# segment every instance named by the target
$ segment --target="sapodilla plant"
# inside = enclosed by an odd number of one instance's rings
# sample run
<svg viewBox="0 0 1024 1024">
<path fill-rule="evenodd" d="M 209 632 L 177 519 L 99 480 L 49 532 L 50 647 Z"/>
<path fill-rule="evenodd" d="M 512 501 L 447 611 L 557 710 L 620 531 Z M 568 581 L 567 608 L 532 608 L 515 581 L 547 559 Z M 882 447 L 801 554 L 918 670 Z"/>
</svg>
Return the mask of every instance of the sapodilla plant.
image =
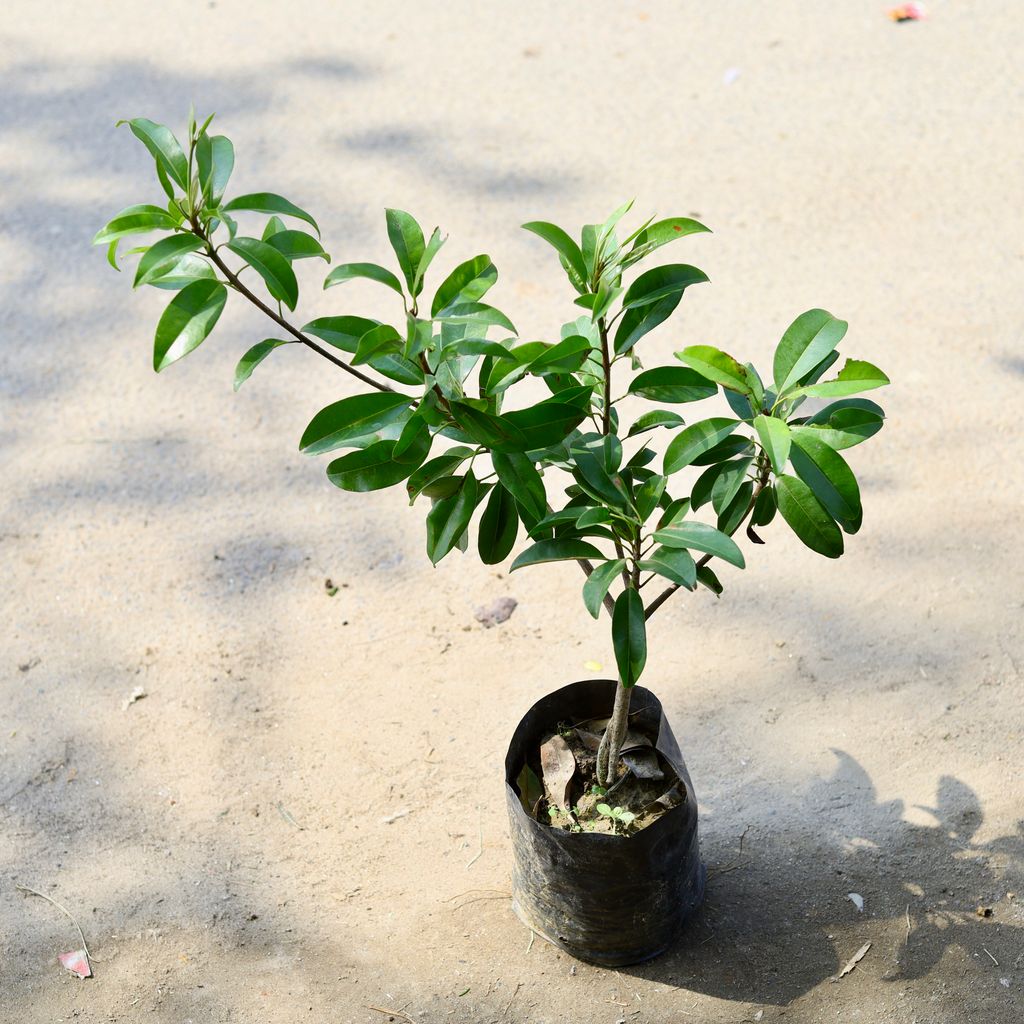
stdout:
<svg viewBox="0 0 1024 1024">
<path fill-rule="evenodd" d="M 786 330 L 776 349 L 770 378 L 709 344 L 685 347 L 672 364 L 642 369 L 636 345 L 674 313 L 687 289 L 709 279 L 688 263 L 638 268 L 663 246 L 709 229 L 691 218 L 650 219 L 621 236 L 619 226 L 632 204 L 623 205 L 602 224 L 584 226 L 579 244 L 558 226 L 538 221 L 523 225 L 554 248 L 578 312 L 552 340 L 521 342 L 509 317 L 483 300 L 499 276 L 490 256 L 479 255 L 456 266 L 425 301 L 425 279 L 445 240 L 436 228 L 428 239 L 410 214 L 389 208 L 385 220 L 399 273 L 372 263 L 344 263 L 329 270 L 324 288 L 367 277 L 396 294 L 395 324 L 348 314 L 318 318 L 297 327 L 290 318 L 300 299 L 294 261 L 309 258 L 329 260 L 313 216 L 284 198 L 268 191 L 227 196 L 235 156 L 231 141 L 191 116 L 185 148 L 166 127 L 140 117 L 125 122 L 153 156 L 166 203 L 128 207 L 95 236 L 115 268 L 122 239 L 156 231 L 159 239 L 129 251 L 139 257 L 133 283 L 175 291 L 155 330 L 153 362 L 158 373 L 194 350 L 211 334 L 232 292 L 261 309 L 277 330 L 244 353 L 234 374 L 236 391 L 275 350 L 301 343 L 363 386 L 316 413 L 300 439 L 300 449 L 311 456 L 344 451 L 327 464 L 328 479 L 344 491 L 368 491 L 404 485 L 409 500 L 427 499 L 426 548 L 432 564 L 469 545 L 474 521 L 478 554 L 486 565 L 502 562 L 524 538 L 511 570 L 554 561 L 574 561 L 584 570 L 583 603 L 593 617 L 608 612 L 620 684 L 598 754 L 597 781 L 608 786 L 615 776 L 632 691 L 647 662 L 646 622 L 675 592 L 703 587 L 722 594 L 714 560 L 744 569 L 745 558 L 734 538 L 742 530 L 754 545 L 778 514 L 806 546 L 828 558 L 838 558 L 863 519 L 856 477 L 840 452 L 872 437 L 883 426 L 884 411 L 872 401 L 851 396 L 888 384 L 886 374 L 868 362 L 849 359 L 830 377 L 847 324 L 821 308 L 801 313 Z M 722 389 L 730 414 L 685 418 L 673 408 L 713 398 Z M 540 378 L 551 397 L 517 408 L 512 394 L 527 378 Z M 627 426 L 617 405 L 628 396 L 652 405 Z M 663 457 L 648 443 L 658 431 L 669 436 Z M 236 218 L 257 220 L 257 234 L 240 234 Z M 803 406 L 807 399 L 827 399 L 810 415 Z"/>
</svg>

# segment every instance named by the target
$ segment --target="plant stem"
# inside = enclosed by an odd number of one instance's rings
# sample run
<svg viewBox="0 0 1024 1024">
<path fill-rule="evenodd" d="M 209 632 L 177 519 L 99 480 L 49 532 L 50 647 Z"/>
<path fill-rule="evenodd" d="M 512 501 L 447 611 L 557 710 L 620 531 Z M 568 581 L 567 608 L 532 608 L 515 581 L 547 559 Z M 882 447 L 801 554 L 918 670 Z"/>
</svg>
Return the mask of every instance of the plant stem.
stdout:
<svg viewBox="0 0 1024 1024">
<path fill-rule="evenodd" d="M 193 232 L 206 243 L 206 253 L 211 260 L 225 276 L 234 289 L 247 299 L 297 340 L 366 384 L 382 392 L 399 393 L 393 388 L 366 375 L 356 368 L 329 352 L 291 324 L 254 294 L 223 261 L 210 241 L 194 221 Z"/>
<path fill-rule="evenodd" d="M 623 686 L 620 681 L 616 688 L 614 704 L 611 718 L 606 728 L 598 751 L 597 766 L 597 781 L 602 787 L 607 788 L 614 782 L 615 770 L 618 763 L 620 752 L 627 730 L 629 707 L 632 689 Z"/>
<path fill-rule="evenodd" d="M 605 318 L 601 317 L 598 321 L 599 334 L 602 352 L 602 362 L 604 378 L 603 387 L 602 433 L 608 435 L 611 431 L 611 360 L 607 327 Z"/>
</svg>

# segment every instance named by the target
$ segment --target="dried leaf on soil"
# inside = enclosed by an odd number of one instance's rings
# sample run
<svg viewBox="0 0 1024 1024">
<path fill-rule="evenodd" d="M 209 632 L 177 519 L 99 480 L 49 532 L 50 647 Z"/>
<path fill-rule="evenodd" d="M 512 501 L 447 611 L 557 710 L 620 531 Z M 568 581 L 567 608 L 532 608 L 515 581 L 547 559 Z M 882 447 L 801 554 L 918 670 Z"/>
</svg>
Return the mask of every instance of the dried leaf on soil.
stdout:
<svg viewBox="0 0 1024 1024">
<path fill-rule="evenodd" d="M 541 746 L 540 752 L 544 791 L 550 804 L 562 808 L 570 807 L 569 789 L 576 770 L 576 760 L 566 740 L 561 735 L 555 734 Z"/>
<path fill-rule="evenodd" d="M 837 975 L 831 979 L 834 983 L 852 972 L 871 948 L 872 943 L 869 941 L 860 948 Z"/>
<path fill-rule="evenodd" d="M 92 970 L 86 950 L 79 949 L 60 954 L 58 958 L 61 965 L 81 979 L 92 977 Z"/>
<path fill-rule="evenodd" d="M 664 779 L 664 773 L 659 765 L 657 753 L 651 748 L 635 750 L 622 754 L 622 761 L 632 772 L 637 778 L 655 780 Z"/>
</svg>

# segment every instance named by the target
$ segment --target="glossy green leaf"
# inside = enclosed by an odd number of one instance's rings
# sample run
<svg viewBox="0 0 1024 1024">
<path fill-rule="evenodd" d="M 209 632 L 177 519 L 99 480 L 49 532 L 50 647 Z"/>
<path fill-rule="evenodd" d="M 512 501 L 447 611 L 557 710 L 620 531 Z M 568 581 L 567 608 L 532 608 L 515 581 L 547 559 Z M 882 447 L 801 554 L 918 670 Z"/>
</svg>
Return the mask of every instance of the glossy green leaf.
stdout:
<svg viewBox="0 0 1024 1024">
<path fill-rule="evenodd" d="M 711 500 L 713 488 L 719 476 L 729 470 L 733 463 L 729 461 L 712 464 L 699 476 L 692 486 L 690 496 L 690 505 L 693 511 L 697 511 Z"/>
<path fill-rule="evenodd" d="M 626 291 L 622 301 L 622 308 L 626 310 L 649 306 L 667 298 L 681 296 L 685 289 L 694 284 L 708 282 L 707 276 L 697 268 L 687 265 L 666 265 L 653 268 L 641 274 Z"/>
<path fill-rule="evenodd" d="M 733 435 L 723 439 L 706 451 L 696 456 L 692 461 L 692 466 L 705 466 L 754 453 L 754 444 L 750 439 L 742 435 Z"/>
<path fill-rule="evenodd" d="M 571 454 L 576 467 L 575 477 L 582 486 L 597 499 L 620 509 L 628 507 L 630 503 L 629 495 L 620 474 L 607 468 L 600 456 L 589 450 L 573 450 Z"/>
<path fill-rule="evenodd" d="M 169 290 L 178 290 L 199 279 L 216 279 L 216 274 L 209 262 L 199 254 L 189 252 L 166 264 L 162 270 L 147 282 L 152 287 Z"/>
<path fill-rule="evenodd" d="M 691 590 L 696 586 L 696 564 L 691 554 L 685 548 L 675 547 L 659 546 L 645 559 L 638 564 L 642 571 L 655 573 Z"/>
<path fill-rule="evenodd" d="M 387 231 L 391 244 L 411 293 L 415 291 L 420 266 L 425 254 L 426 248 L 422 230 L 414 218 L 406 212 L 395 209 L 386 209 Z"/>
<path fill-rule="evenodd" d="M 382 356 L 400 353 L 403 348 L 403 339 L 397 330 L 389 324 L 381 324 L 372 328 L 360 338 L 352 362 L 353 366 L 367 363 Z"/>
<path fill-rule="evenodd" d="M 884 426 L 884 412 L 878 405 L 866 399 L 849 398 L 832 403 L 810 417 L 804 424 L 793 429 L 814 431 L 824 442 L 834 449 L 840 450 L 852 447 L 875 435 Z"/>
<path fill-rule="evenodd" d="M 752 462 L 752 458 L 748 457 L 720 464 L 723 468 L 721 472 L 717 474 L 711 490 L 711 497 L 714 510 L 720 514 L 730 503 L 748 479 L 748 471 Z M 693 498 L 691 493 L 691 503 L 693 503 Z"/>
<path fill-rule="evenodd" d="M 247 211 L 270 214 L 278 214 L 299 219 L 311 225 L 319 237 L 320 233 L 317 223 L 311 215 L 286 199 L 276 194 L 264 192 L 248 194 L 234 198 L 222 207 L 225 211 L 230 212 Z"/>
<path fill-rule="evenodd" d="M 464 324 L 477 327 L 500 326 L 514 334 L 517 333 L 514 325 L 504 313 L 497 309 L 484 303 L 476 302 L 470 302 L 450 307 L 438 315 L 438 319 L 454 324 Z"/>
<path fill-rule="evenodd" d="M 647 651 L 645 614 L 643 602 L 636 590 L 627 587 L 619 596 L 615 603 L 612 625 L 613 646 L 621 684 L 628 688 L 636 684 L 644 669 Z"/>
<path fill-rule="evenodd" d="M 135 287 L 150 283 L 173 267 L 185 254 L 194 252 L 202 247 L 202 241 L 190 233 L 171 235 L 158 241 L 148 248 L 139 261 L 133 285 Z"/>
<path fill-rule="evenodd" d="M 621 574 L 625 566 L 625 559 L 618 559 L 612 561 L 604 562 L 596 566 L 583 585 L 583 600 L 588 611 L 595 619 L 599 618 L 605 596 L 617 577 Z"/>
<path fill-rule="evenodd" d="M 437 289 L 431 305 L 431 315 L 435 317 L 443 314 L 454 307 L 479 302 L 496 281 L 498 275 L 497 270 L 489 256 L 479 255 L 456 267 Z"/>
<path fill-rule="evenodd" d="M 698 568 L 696 573 L 698 583 L 704 586 L 717 596 L 721 595 L 723 591 L 723 587 L 717 576 L 709 566 L 705 565 Z"/>
<path fill-rule="evenodd" d="M 537 375 L 553 373 L 572 373 L 579 369 L 593 350 L 590 340 L 580 335 L 572 335 L 549 347 L 529 363 L 528 372 Z"/>
<path fill-rule="evenodd" d="M 529 515 L 537 519 L 542 519 L 548 509 L 544 483 L 534 463 L 524 454 L 493 452 L 491 456 L 493 467 L 501 484 L 512 494 Z"/>
<path fill-rule="evenodd" d="M 298 230 L 285 230 L 274 233 L 263 239 L 290 261 L 306 258 L 322 258 L 329 264 L 331 259 L 318 240 L 308 233 Z"/>
<path fill-rule="evenodd" d="M 336 348 L 352 353 L 356 351 L 359 341 L 366 333 L 379 325 L 379 321 L 357 316 L 329 316 L 314 320 L 304 325 L 301 329 L 303 333 L 309 334 L 322 340 Z"/>
<path fill-rule="evenodd" d="M 224 136 L 209 136 L 204 133 L 200 136 L 196 149 L 196 159 L 200 188 L 207 204 L 215 208 L 221 201 L 234 166 L 234 149 L 230 139 Z"/>
<path fill-rule="evenodd" d="M 183 190 L 187 190 L 188 161 L 180 144 L 172 132 L 164 126 L 143 118 L 118 121 L 118 125 L 127 123 L 131 131 L 146 147 L 154 157 L 159 167 L 167 177 Z"/>
<path fill-rule="evenodd" d="M 411 402 L 408 397 L 388 392 L 372 392 L 346 398 L 327 406 L 315 415 L 303 433 L 299 446 L 306 454 L 313 455 L 331 451 L 344 445 L 348 440 L 372 433 L 404 416 Z"/>
<path fill-rule="evenodd" d="M 604 556 L 601 551 L 588 542 L 577 539 L 541 540 L 523 551 L 512 563 L 509 571 L 514 571 L 522 567 L 555 561 L 584 559 L 603 560 Z"/>
<path fill-rule="evenodd" d="M 364 449 L 352 451 L 328 464 L 327 471 L 328 479 L 337 487 L 348 491 L 363 492 L 381 489 L 401 483 L 415 467 L 393 459 L 394 440 L 381 440 Z"/>
<path fill-rule="evenodd" d="M 809 548 L 827 557 L 836 558 L 842 555 L 844 548 L 843 536 L 838 526 L 815 496 L 807 484 L 797 477 L 783 475 L 774 483 L 779 512 L 801 541 Z"/>
<path fill-rule="evenodd" d="M 668 547 L 675 547 L 699 550 L 720 558 L 739 568 L 745 568 L 744 557 L 737 544 L 728 536 L 717 529 L 701 522 L 685 520 L 659 530 L 654 533 L 655 541 Z"/>
<path fill-rule="evenodd" d="M 881 387 L 890 383 L 889 379 L 882 371 L 872 364 L 864 361 L 850 359 L 846 362 L 836 378 L 810 385 L 800 387 L 790 392 L 789 397 L 805 396 L 810 397 L 841 397 Z"/>
<path fill-rule="evenodd" d="M 107 245 L 123 237 L 133 234 L 156 230 L 173 231 L 179 223 L 163 208 L 148 204 L 140 204 L 121 211 L 104 226 L 95 236 L 92 245 Z"/>
<path fill-rule="evenodd" d="M 690 368 L 678 366 L 663 366 L 646 370 L 638 374 L 632 381 L 629 388 L 630 393 L 649 400 L 677 404 L 698 401 L 712 396 L 717 393 L 717 387 L 698 372 Z"/>
<path fill-rule="evenodd" d="M 498 485 L 493 488 L 481 518 L 478 537 L 478 552 L 483 563 L 490 565 L 500 563 L 509 555 L 516 540 L 519 520 L 514 497 L 502 486 Z"/>
<path fill-rule="evenodd" d="M 275 349 L 283 345 L 292 344 L 288 341 L 277 339 L 268 339 L 260 342 L 250 348 L 243 356 L 236 367 L 234 377 L 234 391 L 238 391 L 244 382 L 248 380 L 255 368 Z"/>
<path fill-rule="evenodd" d="M 711 449 L 735 430 L 741 421 L 724 418 L 710 418 L 690 425 L 678 433 L 669 444 L 665 456 L 664 471 L 667 476 L 693 463 L 696 458 Z"/>
<path fill-rule="evenodd" d="M 552 399 L 521 410 L 506 413 L 503 417 L 507 423 L 521 432 L 526 447 L 520 450 L 531 451 L 549 447 L 561 441 L 586 418 L 586 410 L 570 404 Z"/>
<path fill-rule="evenodd" d="M 755 501 L 751 521 L 754 526 L 768 526 L 774 518 L 777 510 L 777 505 L 774 488 L 770 485 L 762 488 Z"/>
<path fill-rule="evenodd" d="M 483 496 L 481 488 L 473 472 L 469 471 L 463 479 L 460 487 L 454 494 L 436 502 L 427 517 L 427 554 L 434 566 L 456 546 L 460 546 L 476 508 Z"/>
<path fill-rule="evenodd" d="M 717 521 L 717 528 L 725 534 L 730 535 L 736 532 L 751 509 L 754 486 L 753 482 L 745 479 L 728 502 L 720 509 Z"/>
<path fill-rule="evenodd" d="M 641 522 L 646 521 L 658 507 L 665 490 L 667 482 L 665 476 L 654 476 L 638 489 L 636 497 L 636 508 Z"/>
<path fill-rule="evenodd" d="M 444 453 L 424 463 L 409 476 L 407 487 L 411 505 L 421 493 L 430 495 L 430 486 L 440 481 L 450 480 L 454 472 L 459 466 L 473 455 L 473 449 L 463 446 L 456 446 Z"/>
<path fill-rule="evenodd" d="M 159 320 L 155 335 L 153 369 L 159 372 L 196 348 L 210 334 L 221 314 L 227 299 L 227 288 L 216 280 L 197 280 L 181 290 L 170 303 Z"/>
<path fill-rule="evenodd" d="M 757 416 L 752 422 L 761 444 L 768 456 L 774 472 L 778 475 L 784 472 L 789 456 L 791 444 L 790 429 L 784 420 L 762 414 Z"/>
<path fill-rule="evenodd" d="M 413 298 L 418 297 L 421 293 L 426 272 L 445 240 L 441 235 L 439 229 L 435 228 L 426 244 L 422 255 L 417 266 L 411 291 Z"/>
<path fill-rule="evenodd" d="M 638 261 L 662 246 L 677 239 L 691 234 L 711 231 L 707 227 L 690 218 L 676 217 L 657 221 L 638 233 L 626 261 L 627 266 Z"/>
<path fill-rule="evenodd" d="M 350 263 L 339 265 L 330 271 L 324 282 L 324 289 L 355 279 L 360 278 L 372 280 L 387 286 L 400 295 L 404 294 L 401 284 L 397 276 L 385 268 L 373 263 Z"/>
<path fill-rule="evenodd" d="M 812 432 L 804 430 L 794 432 L 792 450 L 790 456 L 794 469 L 801 480 L 807 484 L 832 518 L 836 519 L 847 533 L 856 533 L 862 522 L 862 511 L 859 487 L 851 468 L 840 455 Z"/>
<path fill-rule="evenodd" d="M 583 256 L 579 247 L 565 231 L 553 224 L 537 221 L 521 225 L 524 229 L 537 235 L 554 247 L 564 262 L 575 276 L 574 285 L 582 289 L 588 278 L 588 272 Z"/>
<path fill-rule="evenodd" d="M 646 431 L 664 426 L 670 428 L 684 425 L 684 419 L 676 413 L 668 410 L 653 410 L 638 417 L 627 433 L 627 438 L 636 436 Z"/>
<path fill-rule="evenodd" d="M 748 379 L 748 370 L 732 356 L 712 346 L 698 345 L 689 347 L 675 354 L 677 359 L 688 365 L 704 378 L 716 382 L 725 388 L 744 395 L 751 395 L 754 391 Z"/>
<path fill-rule="evenodd" d="M 227 243 L 227 248 L 240 257 L 259 274 L 273 298 L 284 303 L 291 310 L 295 309 L 298 299 L 298 283 L 293 269 L 288 261 L 278 250 L 268 243 L 254 238 L 240 236 Z"/>
<path fill-rule="evenodd" d="M 775 352 L 773 367 L 776 394 L 782 395 L 804 375 L 813 369 L 835 348 L 845 335 L 848 325 L 823 309 L 812 309 L 800 315 L 787 329 Z"/>
</svg>

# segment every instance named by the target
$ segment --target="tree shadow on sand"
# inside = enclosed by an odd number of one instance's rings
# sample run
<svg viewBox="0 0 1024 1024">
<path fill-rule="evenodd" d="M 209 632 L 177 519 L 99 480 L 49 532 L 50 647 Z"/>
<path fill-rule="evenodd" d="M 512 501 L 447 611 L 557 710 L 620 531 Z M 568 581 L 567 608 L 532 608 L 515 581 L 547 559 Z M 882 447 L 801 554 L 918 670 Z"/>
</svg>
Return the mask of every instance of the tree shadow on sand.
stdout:
<svg viewBox="0 0 1024 1024">
<path fill-rule="evenodd" d="M 997 960 L 1008 973 L 1024 947 L 1024 929 L 1005 920 L 1016 911 L 1006 894 L 1020 888 L 1024 847 L 1024 821 L 1015 833 L 985 842 L 975 841 L 984 819 L 979 798 L 967 784 L 947 774 L 939 779 L 934 807 L 919 808 L 933 817 L 936 824 L 920 825 L 905 821 L 903 800 L 880 801 L 871 777 L 855 758 L 842 751 L 833 751 L 839 760 L 832 778 L 812 783 L 805 796 L 814 829 L 759 834 L 751 828 L 730 860 L 709 866 L 708 897 L 674 948 L 654 962 L 625 970 L 627 974 L 722 999 L 783 1006 L 835 976 L 863 942 L 872 941 L 874 953 L 866 968 L 886 982 L 909 982 L 926 977 L 950 950 L 985 967 Z M 866 909 L 859 913 L 848 893 L 863 896 Z"/>
</svg>

